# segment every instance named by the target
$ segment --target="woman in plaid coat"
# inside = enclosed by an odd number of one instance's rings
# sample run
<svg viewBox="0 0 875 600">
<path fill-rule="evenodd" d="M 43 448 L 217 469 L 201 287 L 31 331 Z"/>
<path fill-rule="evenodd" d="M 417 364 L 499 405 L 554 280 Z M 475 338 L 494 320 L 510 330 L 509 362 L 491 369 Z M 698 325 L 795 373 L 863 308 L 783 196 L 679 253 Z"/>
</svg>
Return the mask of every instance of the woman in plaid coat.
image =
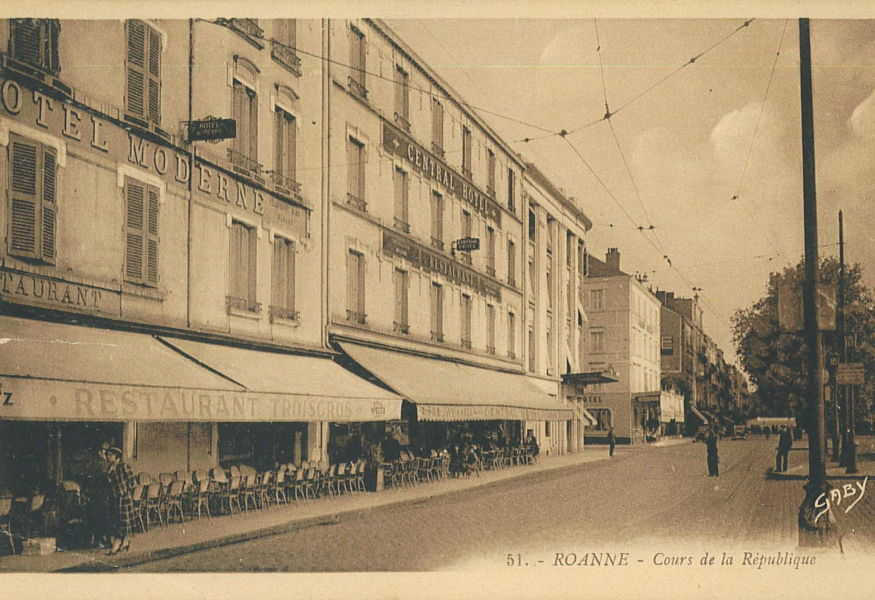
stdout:
<svg viewBox="0 0 875 600">
<path fill-rule="evenodd" d="M 106 451 L 109 458 L 108 476 L 109 482 L 109 510 L 108 519 L 109 531 L 112 536 L 112 548 L 108 554 L 113 555 L 119 552 L 129 550 L 136 516 L 131 494 L 134 483 L 131 468 L 121 460 L 122 451 L 114 447 Z"/>
</svg>

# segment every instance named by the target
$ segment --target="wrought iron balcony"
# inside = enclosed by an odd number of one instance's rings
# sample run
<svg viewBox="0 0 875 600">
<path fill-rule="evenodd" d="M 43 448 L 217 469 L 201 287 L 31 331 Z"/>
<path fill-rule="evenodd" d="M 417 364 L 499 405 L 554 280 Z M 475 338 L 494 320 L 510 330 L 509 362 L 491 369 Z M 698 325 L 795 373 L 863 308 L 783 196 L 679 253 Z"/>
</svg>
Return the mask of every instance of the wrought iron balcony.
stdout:
<svg viewBox="0 0 875 600">
<path fill-rule="evenodd" d="M 255 174 L 261 173 L 263 166 L 255 160 L 242 153 L 231 148 L 228 148 L 228 159 L 234 166 L 239 167 Z"/>
<path fill-rule="evenodd" d="M 285 175 L 274 170 L 271 174 L 271 179 L 275 185 L 294 194 L 300 194 L 301 190 L 301 185 L 291 177 Z"/>
<path fill-rule="evenodd" d="M 357 197 L 350 193 L 347 193 L 347 205 L 359 211 L 363 212 L 367 212 L 367 203 L 363 200 Z"/>
<path fill-rule="evenodd" d="M 509 359 L 515 360 L 517 357 L 515 352 L 510 350 L 509 350 L 507 354 Z"/>
<path fill-rule="evenodd" d="M 351 93 L 356 96 L 366 101 L 368 100 L 368 91 L 363 82 L 349 75 L 348 82 L 348 86 Z"/>
<path fill-rule="evenodd" d="M 472 169 L 470 167 L 466 166 L 463 165 L 461 169 L 463 175 L 469 179 L 472 179 L 473 177 Z"/>
<path fill-rule="evenodd" d="M 271 306 L 270 309 L 270 318 L 271 322 L 278 320 L 297 322 L 300 320 L 300 311 L 295 310 L 283 307 Z"/>
<path fill-rule="evenodd" d="M 443 343 L 444 341 L 444 335 L 442 332 L 438 332 L 432 331 L 431 334 L 431 340 L 436 342 Z"/>
<path fill-rule="evenodd" d="M 464 348 L 469 350 L 472 349 L 472 340 L 463 338 L 461 341 L 461 346 Z"/>
<path fill-rule="evenodd" d="M 512 275 L 512 274 L 508 276 L 507 281 L 508 285 L 512 287 L 516 287 L 516 281 L 514 275 Z"/>
<path fill-rule="evenodd" d="M 232 29 L 244 37 L 253 44 L 260 48 L 263 47 L 262 43 L 264 39 L 263 33 L 263 29 L 258 25 L 257 20 L 253 19 L 237 18 L 223 19 L 225 23 L 229 24 Z"/>
<path fill-rule="evenodd" d="M 496 271 L 494 266 L 486 266 L 486 271 L 489 276 L 495 277 L 496 275 Z"/>
<path fill-rule="evenodd" d="M 445 157 L 445 151 L 442 145 L 432 142 L 431 147 L 432 152 L 442 159 Z"/>
<path fill-rule="evenodd" d="M 432 247 L 441 251 L 443 251 L 445 247 L 445 245 L 443 241 L 433 236 L 431 238 L 431 243 Z"/>
<path fill-rule="evenodd" d="M 496 354 L 496 350 L 495 346 L 487 345 L 486 349 L 488 354 L 494 355 Z"/>
<path fill-rule="evenodd" d="M 470 253 L 466 252 L 462 252 L 457 256 L 459 256 L 459 260 L 464 264 L 468 265 L 472 265 L 472 257 Z"/>
<path fill-rule="evenodd" d="M 367 323 L 366 317 L 366 313 L 349 310 L 346 311 L 347 317 L 347 321 L 353 323 L 363 325 Z"/>
<path fill-rule="evenodd" d="M 393 332 L 400 333 L 405 335 L 409 335 L 410 331 L 409 330 L 409 324 L 405 323 L 393 322 Z"/>
<path fill-rule="evenodd" d="M 395 124 L 405 131 L 409 133 L 411 130 L 411 125 L 408 119 L 404 116 L 396 112 L 394 115 Z"/>
<path fill-rule="evenodd" d="M 394 228 L 404 233 L 409 234 L 410 232 L 410 227 L 409 223 L 398 217 L 394 217 Z"/>
<path fill-rule="evenodd" d="M 271 41 L 271 57 L 298 77 L 301 75 L 301 60 L 293 50 L 274 40 Z"/>
<path fill-rule="evenodd" d="M 262 304 L 248 299 L 232 296 L 226 296 L 226 307 L 229 314 L 233 312 L 245 312 L 255 314 L 260 314 L 262 309 Z"/>
</svg>

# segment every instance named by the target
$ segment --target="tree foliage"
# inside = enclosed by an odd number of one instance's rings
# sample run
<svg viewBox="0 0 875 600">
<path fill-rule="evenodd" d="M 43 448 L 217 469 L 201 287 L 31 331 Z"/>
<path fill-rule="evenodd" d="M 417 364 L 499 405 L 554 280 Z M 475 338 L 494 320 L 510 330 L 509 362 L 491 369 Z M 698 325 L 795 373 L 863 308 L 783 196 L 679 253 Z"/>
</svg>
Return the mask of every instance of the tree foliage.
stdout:
<svg viewBox="0 0 875 600">
<path fill-rule="evenodd" d="M 805 417 L 807 378 L 807 347 L 802 332 L 785 332 L 780 329 L 778 318 L 778 290 L 783 282 L 800 285 L 804 280 L 804 263 L 800 261 L 795 267 L 787 267 L 780 273 L 771 273 L 767 294 L 748 308 L 737 310 L 732 319 L 733 333 L 741 364 L 757 390 L 758 411 L 761 416 L 782 416 L 795 414 L 804 423 Z M 872 382 L 875 365 L 875 304 L 871 291 L 862 284 L 862 266 L 856 264 L 845 268 L 846 334 L 856 334 L 857 341 L 853 361 L 864 363 L 868 382 L 857 394 L 856 413 L 858 422 L 868 420 L 875 390 Z M 840 268 L 837 258 L 829 257 L 821 261 L 819 277 L 821 283 L 838 285 Z M 838 354 L 838 337 L 836 332 L 823 332 L 824 355 Z"/>
</svg>

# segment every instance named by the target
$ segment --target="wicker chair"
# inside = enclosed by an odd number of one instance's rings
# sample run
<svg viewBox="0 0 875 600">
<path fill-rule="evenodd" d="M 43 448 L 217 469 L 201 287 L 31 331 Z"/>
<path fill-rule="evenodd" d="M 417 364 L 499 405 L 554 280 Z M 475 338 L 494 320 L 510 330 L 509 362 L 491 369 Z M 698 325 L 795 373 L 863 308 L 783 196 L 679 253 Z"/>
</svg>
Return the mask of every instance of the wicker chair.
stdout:
<svg viewBox="0 0 875 600">
<path fill-rule="evenodd" d="M 11 530 L 11 516 L 13 500 L 13 496 L 4 496 L 0 498 L 0 533 L 4 534 L 7 538 L 13 555 L 16 553 L 14 539 Z"/>
<path fill-rule="evenodd" d="M 145 494 L 143 498 L 143 511 L 145 514 L 145 523 L 147 532 L 151 527 L 151 518 L 153 514 L 157 515 L 159 523 L 163 529 L 164 525 L 162 484 L 159 481 L 148 485 L 145 490 Z"/>
<path fill-rule="evenodd" d="M 166 518 L 168 524 L 172 521 L 174 513 L 178 514 L 181 523 L 184 523 L 183 499 L 183 495 L 185 488 L 185 482 L 180 480 L 174 480 L 170 485 L 164 499 L 164 507 Z"/>
</svg>

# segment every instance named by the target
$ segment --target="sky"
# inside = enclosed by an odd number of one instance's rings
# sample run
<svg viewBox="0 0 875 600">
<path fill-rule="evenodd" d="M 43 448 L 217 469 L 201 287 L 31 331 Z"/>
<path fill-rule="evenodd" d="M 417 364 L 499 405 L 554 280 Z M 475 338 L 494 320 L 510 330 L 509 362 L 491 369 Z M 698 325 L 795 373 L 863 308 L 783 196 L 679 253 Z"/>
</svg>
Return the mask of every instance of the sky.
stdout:
<svg viewBox="0 0 875 600">
<path fill-rule="evenodd" d="M 735 364 L 730 321 L 736 310 L 748 307 L 765 294 L 770 273 L 799 262 L 804 252 L 798 19 L 756 19 L 744 28 L 745 19 L 385 19 L 388 24 L 471 105 L 502 115 L 480 114 L 512 148 L 537 166 L 574 199 L 594 223 L 586 242 L 591 253 L 602 258 L 608 247 L 619 247 L 623 271 L 646 274 L 652 287 L 690 296 L 700 287 L 706 330 Z M 863 263 L 865 284 L 875 289 L 875 22 L 865 20 L 811 20 L 819 243 L 821 256 L 838 254 L 838 210 L 844 210 L 846 262 Z M 564 137 L 544 132 L 571 131 L 589 125 Z M 613 116 L 605 121 L 606 103 Z"/>
</svg>

